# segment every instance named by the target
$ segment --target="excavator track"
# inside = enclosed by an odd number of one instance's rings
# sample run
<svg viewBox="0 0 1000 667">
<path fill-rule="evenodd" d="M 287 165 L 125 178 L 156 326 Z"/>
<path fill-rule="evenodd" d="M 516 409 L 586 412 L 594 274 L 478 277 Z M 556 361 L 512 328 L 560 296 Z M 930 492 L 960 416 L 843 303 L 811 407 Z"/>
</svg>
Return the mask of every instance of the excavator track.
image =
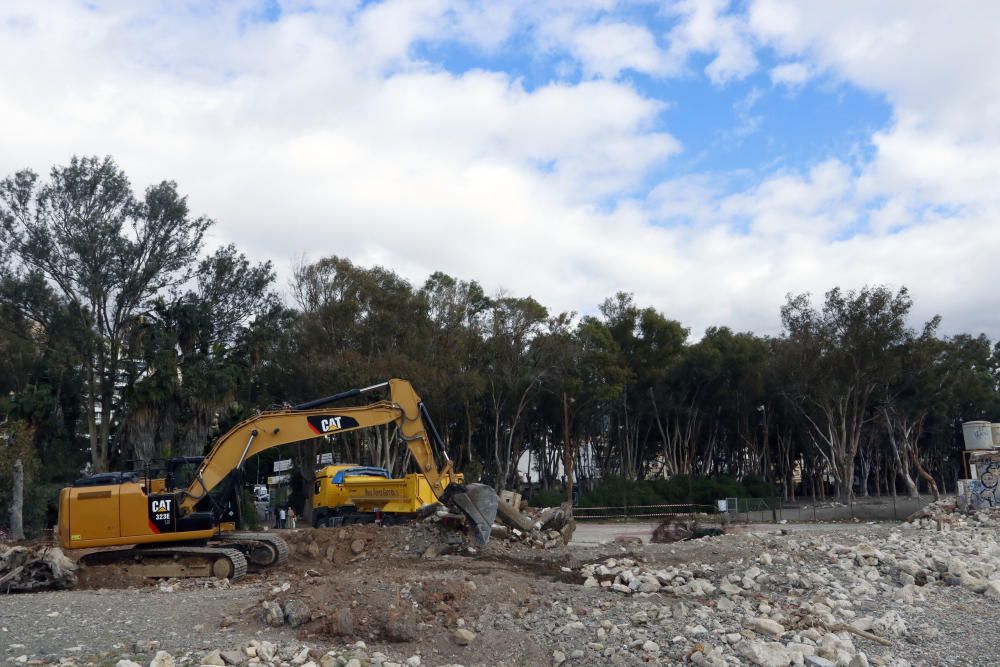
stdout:
<svg viewBox="0 0 1000 667">
<path fill-rule="evenodd" d="M 88 567 L 110 568 L 109 576 L 121 575 L 148 578 L 176 578 L 209 577 L 225 578 L 236 581 L 245 576 L 248 568 L 247 558 L 239 550 L 223 547 L 175 546 L 171 547 L 139 547 L 99 551 L 83 556 L 79 561 Z"/>
<path fill-rule="evenodd" d="M 250 571 L 257 571 L 282 565 L 287 562 L 289 551 L 287 544 L 282 538 L 272 533 L 264 532 L 235 531 L 222 533 L 215 539 L 225 545 L 232 545 L 245 553 Z"/>
</svg>

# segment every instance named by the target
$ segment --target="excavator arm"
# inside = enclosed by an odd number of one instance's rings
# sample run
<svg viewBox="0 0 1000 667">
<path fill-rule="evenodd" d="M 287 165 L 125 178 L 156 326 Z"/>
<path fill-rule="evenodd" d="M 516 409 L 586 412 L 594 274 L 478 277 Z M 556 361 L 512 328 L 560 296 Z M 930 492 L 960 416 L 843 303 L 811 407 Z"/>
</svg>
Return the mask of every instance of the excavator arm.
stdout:
<svg viewBox="0 0 1000 667">
<path fill-rule="evenodd" d="M 209 454 L 205 457 L 178 504 L 181 515 L 192 513 L 199 502 L 236 470 L 241 470 L 248 459 L 268 449 L 313 438 L 395 423 L 413 458 L 435 495 L 444 503 L 456 506 L 472 522 L 477 540 L 480 544 L 486 544 L 497 509 L 497 497 L 492 488 L 479 484 L 452 484 L 452 466 L 419 396 L 407 380 L 392 379 L 384 383 L 350 391 L 285 409 L 262 412 L 242 422 L 218 439 Z M 385 387 L 389 388 L 389 399 L 355 407 L 331 407 L 334 403 Z"/>
</svg>

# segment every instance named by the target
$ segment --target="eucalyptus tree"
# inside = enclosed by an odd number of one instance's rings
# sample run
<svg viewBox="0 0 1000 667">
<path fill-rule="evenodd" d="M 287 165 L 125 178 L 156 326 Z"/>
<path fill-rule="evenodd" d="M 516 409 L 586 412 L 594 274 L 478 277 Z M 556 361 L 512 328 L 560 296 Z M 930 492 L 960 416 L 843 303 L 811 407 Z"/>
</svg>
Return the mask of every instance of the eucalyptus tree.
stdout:
<svg viewBox="0 0 1000 667">
<path fill-rule="evenodd" d="M 798 363 L 792 368 L 789 387 L 785 395 L 798 410 L 808 425 L 808 434 L 816 450 L 836 480 L 839 496 L 853 498 L 853 482 L 857 453 L 867 428 L 876 418 L 874 410 L 875 394 L 890 373 L 889 358 L 894 349 L 905 342 L 908 335 L 906 321 L 912 302 L 905 287 L 894 293 L 883 285 L 844 292 L 838 287 L 827 292 L 821 311 L 813 308 L 808 294 L 789 295 L 781 313 L 786 339 L 795 350 Z"/>
<path fill-rule="evenodd" d="M 502 294 L 491 300 L 488 312 L 481 360 L 485 381 L 485 411 L 488 420 L 488 448 L 483 457 L 492 463 L 494 486 L 499 489 L 513 482 L 518 461 L 523 450 L 524 442 L 521 438 L 524 426 L 524 421 L 536 393 L 549 370 L 534 345 L 536 338 L 543 333 L 548 317 L 548 310 L 531 297 L 516 298 Z"/>
<path fill-rule="evenodd" d="M 218 249 L 198 264 L 193 289 L 161 298 L 143 318 L 130 344 L 132 355 L 124 364 L 127 381 L 125 392 L 125 416 L 121 437 L 122 448 L 138 461 L 147 461 L 167 454 L 191 456 L 201 454 L 209 442 L 213 424 L 217 427 L 220 414 L 239 400 L 249 381 L 249 363 L 245 346 L 246 332 L 263 316 L 278 306 L 279 300 L 273 289 L 275 277 L 270 262 L 254 264 L 232 244 Z"/>
<path fill-rule="evenodd" d="M 140 318 L 155 297 L 189 279 L 206 230 L 213 223 L 205 217 L 191 217 L 185 198 L 178 193 L 176 184 L 167 180 L 146 189 L 144 196 L 137 199 L 124 172 L 109 158 L 73 157 L 68 165 L 52 167 L 48 181 L 43 183 L 35 173 L 26 169 L 0 182 L 0 221 L 9 237 L 9 248 L 19 264 L 44 276 L 70 304 L 83 336 L 90 336 L 85 365 L 87 410 L 92 464 L 97 471 L 107 470 L 111 456 L 111 438 L 123 360 L 129 356 L 128 343 Z"/>
<path fill-rule="evenodd" d="M 441 272 L 435 272 L 425 282 L 420 292 L 427 305 L 430 329 L 430 342 L 424 362 L 424 376 L 420 382 L 427 385 L 426 393 L 431 405 L 438 428 L 459 469 L 469 469 L 473 475 L 482 470 L 481 458 L 474 456 L 474 435 L 481 425 L 483 414 L 477 407 L 485 392 L 487 381 L 482 366 L 485 334 L 492 302 L 478 282 L 460 280 Z"/>
</svg>

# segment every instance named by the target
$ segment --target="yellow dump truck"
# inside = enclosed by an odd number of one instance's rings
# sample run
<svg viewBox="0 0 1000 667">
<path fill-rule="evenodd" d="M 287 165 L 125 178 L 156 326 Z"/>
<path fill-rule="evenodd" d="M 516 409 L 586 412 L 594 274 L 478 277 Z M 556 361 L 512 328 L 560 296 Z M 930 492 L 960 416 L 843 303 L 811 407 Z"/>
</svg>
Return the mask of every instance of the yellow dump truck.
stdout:
<svg viewBox="0 0 1000 667">
<path fill-rule="evenodd" d="M 317 471 L 314 483 L 312 505 L 312 526 L 317 527 L 329 527 L 362 523 L 380 522 L 384 525 L 392 525 L 414 518 L 420 509 L 439 502 L 424 475 L 414 473 L 394 480 L 385 468 L 349 464 L 329 465 Z M 464 480 L 461 474 L 453 473 L 453 482 L 461 484 Z"/>
</svg>

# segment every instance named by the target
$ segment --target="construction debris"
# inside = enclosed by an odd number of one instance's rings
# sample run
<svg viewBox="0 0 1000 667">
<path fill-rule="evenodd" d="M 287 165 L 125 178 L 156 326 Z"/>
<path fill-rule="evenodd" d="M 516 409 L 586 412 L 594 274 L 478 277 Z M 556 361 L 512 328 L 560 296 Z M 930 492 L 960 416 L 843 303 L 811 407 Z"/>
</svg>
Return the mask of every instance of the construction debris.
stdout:
<svg viewBox="0 0 1000 667">
<path fill-rule="evenodd" d="M 70 588 L 76 584 L 76 564 L 64 555 L 60 548 L 48 546 L 10 546 L 0 545 L 0 593 L 9 593 Z"/>
<path fill-rule="evenodd" d="M 570 504 L 564 503 L 558 507 L 535 509 L 520 501 L 520 508 L 514 503 L 507 503 L 502 495 L 498 508 L 498 517 L 506 526 L 494 525 L 492 535 L 496 538 L 526 543 L 538 548 L 548 549 L 569 544 L 576 527 Z"/>
<path fill-rule="evenodd" d="M 696 519 L 686 517 L 684 518 L 669 518 L 663 521 L 654 531 L 650 541 L 654 543 L 670 543 L 713 536 L 718 536 L 724 534 L 723 529 L 715 526 L 708 526 L 700 525 Z"/>
</svg>

